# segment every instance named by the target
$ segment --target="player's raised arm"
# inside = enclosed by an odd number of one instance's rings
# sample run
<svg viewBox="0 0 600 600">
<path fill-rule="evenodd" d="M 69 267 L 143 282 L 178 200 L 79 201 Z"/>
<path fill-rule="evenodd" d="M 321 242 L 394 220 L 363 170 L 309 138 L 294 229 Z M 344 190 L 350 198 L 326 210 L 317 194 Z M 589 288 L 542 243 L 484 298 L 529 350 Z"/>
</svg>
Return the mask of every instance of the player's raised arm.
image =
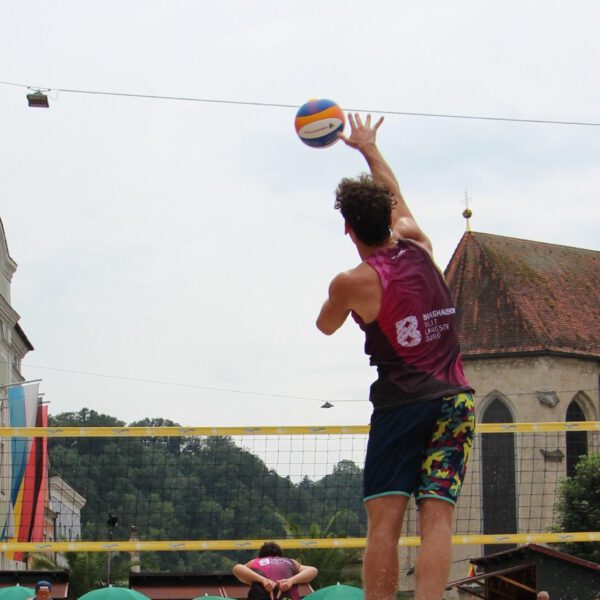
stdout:
<svg viewBox="0 0 600 600">
<path fill-rule="evenodd" d="M 348 113 L 348 121 L 351 128 L 350 137 L 340 133 L 339 137 L 349 146 L 357 149 L 364 157 L 375 180 L 386 187 L 391 196 L 394 203 L 392 208 L 391 225 L 393 236 L 415 240 L 431 252 L 431 242 L 417 224 L 401 193 L 398 182 L 392 170 L 383 157 L 376 144 L 377 131 L 385 119 L 381 116 L 375 124 L 371 126 L 371 115 L 367 115 L 364 124 L 360 115 Z"/>
</svg>

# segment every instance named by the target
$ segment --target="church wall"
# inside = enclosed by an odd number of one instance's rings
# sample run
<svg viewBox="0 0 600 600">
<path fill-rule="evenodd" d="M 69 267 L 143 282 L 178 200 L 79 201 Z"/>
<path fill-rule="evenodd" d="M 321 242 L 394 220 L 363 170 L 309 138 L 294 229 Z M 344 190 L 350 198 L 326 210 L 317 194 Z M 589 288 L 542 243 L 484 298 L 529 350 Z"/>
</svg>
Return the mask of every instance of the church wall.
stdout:
<svg viewBox="0 0 600 600">
<path fill-rule="evenodd" d="M 476 409 L 478 421 L 482 418 L 486 408 L 495 398 L 500 398 L 510 410 L 514 422 L 565 422 L 567 408 L 573 399 L 577 400 L 583 410 L 587 420 L 600 420 L 598 389 L 600 362 L 592 359 L 548 356 L 524 356 L 487 359 L 464 360 L 465 373 L 476 390 Z M 546 459 L 540 450 L 552 453 L 558 450 L 566 456 L 565 432 L 551 433 L 515 434 L 516 508 L 518 532 L 549 532 L 554 522 L 554 507 L 559 483 L 566 475 L 566 459 Z M 482 491 L 481 436 L 477 436 L 467 470 L 466 479 L 456 512 L 455 534 L 483 534 Z M 467 576 L 469 565 L 468 558 L 481 556 L 484 552 L 483 546 L 455 545 L 453 549 L 453 566 L 449 580 L 456 580 Z M 400 549 L 401 569 L 414 565 L 415 549 Z M 599 435 L 589 435 L 589 451 L 600 451 Z M 404 535 L 418 535 L 414 512 Z M 414 589 L 414 575 L 403 577 L 401 589 Z M 447 598 L 455 597 L 453 592 L 448 592 Z M 540 391 L 543 402 L 538 398 Z"/>
<path fill-rule="evenodd" d="M 476 390 L 476 410 L 483 410 L 490 399 L 490 394 L 497 389 L 508 401 L 516 422 L 544 422 L 565 420 L 567 407 L 578 391 L 583 391 L 589 398 L 582 407 L 588 420 L 600 420 L 598 390 L 598 379 L 600 375 L 600 360 L 552 356 L 517 357 L 482 359 L 464 359 L 465 373 Z M 537 399 L 537 392 L 555 391 L 559 401 L 555 407 L 543 404 Z"/>
</svg>

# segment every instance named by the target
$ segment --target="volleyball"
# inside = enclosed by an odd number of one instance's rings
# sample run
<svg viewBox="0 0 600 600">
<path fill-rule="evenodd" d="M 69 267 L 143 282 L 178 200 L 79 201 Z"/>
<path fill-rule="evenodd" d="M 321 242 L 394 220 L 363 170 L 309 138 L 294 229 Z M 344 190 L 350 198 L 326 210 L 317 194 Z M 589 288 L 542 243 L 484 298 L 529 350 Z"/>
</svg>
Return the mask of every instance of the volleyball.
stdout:
<svg viewBox="0 0 600 600">
<path fill-rule="evenodd" d="M 345 118 L 342 110 L 336 102 L 326 99 L 311 99 L 300 107 L 297 112 L 295 119 L 295 129 L 302 142 L 309 146 L 319 148 L 323 148 L 333 145 L 338 139 L 338 133 L 343 131 L 345 123 Z"/>
</svg>

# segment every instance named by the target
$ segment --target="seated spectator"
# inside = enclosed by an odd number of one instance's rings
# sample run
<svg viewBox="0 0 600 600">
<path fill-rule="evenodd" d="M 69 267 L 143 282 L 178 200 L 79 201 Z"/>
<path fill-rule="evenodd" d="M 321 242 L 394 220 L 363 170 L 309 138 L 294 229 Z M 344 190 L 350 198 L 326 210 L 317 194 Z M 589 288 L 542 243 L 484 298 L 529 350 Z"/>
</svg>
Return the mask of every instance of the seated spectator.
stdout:
<svg viewBox="0 0 600 600">
<path fill-rule="evenodd" d="M 298 589 L 298 584 L 311 582 L 319 574 L 315 567 L 302 565 L 296 560 L 284 557 L 280 546 L 274 542 L 265 542 L 259 550 L 258 557 L 245 564 L 236 564 L 233 569 L 233 574 L 242 582 L 250 585 L 248 600 L 300 600 Z"/>
</svg>

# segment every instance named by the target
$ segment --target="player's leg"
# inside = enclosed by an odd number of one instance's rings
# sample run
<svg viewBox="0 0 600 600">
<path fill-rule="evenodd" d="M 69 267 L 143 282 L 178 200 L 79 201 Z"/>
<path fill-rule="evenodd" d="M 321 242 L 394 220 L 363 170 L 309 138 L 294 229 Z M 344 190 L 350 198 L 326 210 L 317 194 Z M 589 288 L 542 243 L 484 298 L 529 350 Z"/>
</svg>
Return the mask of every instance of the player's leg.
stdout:
<svg viewBox="0 0 600 600">
<path fill-rule="evenodd" d="M 448 581 L 451 565 L 451 540 L 454 506 L 447 501 L 435 499 L 427 499 L 421 501 L 419 505 L 419 516 L 421 544 L 417 557 L 415 573 L 416 583 L 416 591 L 415 600 L 441 600 Z"/>
<path fill-rule="evenodd" d="M 367 547 L 363 559 L 363 585 L 365 593 L 365 600 L 392 600 L 395 596 L 398 586 L 399 569 L 398 554 L 398 544 L 403 518 L 409 498 L 403 495 L 388 495 L 368 500 L 365 503 L 368 519 Z"/>
<path fill-rule="evenodd" d="M 408 404 L 391 410 L 375 410 L 371 418 L 371 425 L 364 471 L 364 492 L 368 521 L 367 548 L 364 558 L 363 578 L 366 600 L 390 600 L 394 598 L 398 583 L 398 542 L 408 499 L 420 484 L 425 446 L 432 434 L 441 413 L 441 401 Z"/>
<path fill-rule="evenodd" d="M 421 548 L 417 557 L 416 572 L 416 600 L 441 600 L 447 583 L 451 564 L 451 536 L 454 510 L 465 475 L 466 465 L 473 439 L 475 424 L 473 396 L 469 393 L 461 393 L 443 399 L 439 418 L 430 439 L 427 443 L 421 468 L 421 481 L 416 494 L 419 505 L 419 516 L 421 536 Z"/>
</svg>

